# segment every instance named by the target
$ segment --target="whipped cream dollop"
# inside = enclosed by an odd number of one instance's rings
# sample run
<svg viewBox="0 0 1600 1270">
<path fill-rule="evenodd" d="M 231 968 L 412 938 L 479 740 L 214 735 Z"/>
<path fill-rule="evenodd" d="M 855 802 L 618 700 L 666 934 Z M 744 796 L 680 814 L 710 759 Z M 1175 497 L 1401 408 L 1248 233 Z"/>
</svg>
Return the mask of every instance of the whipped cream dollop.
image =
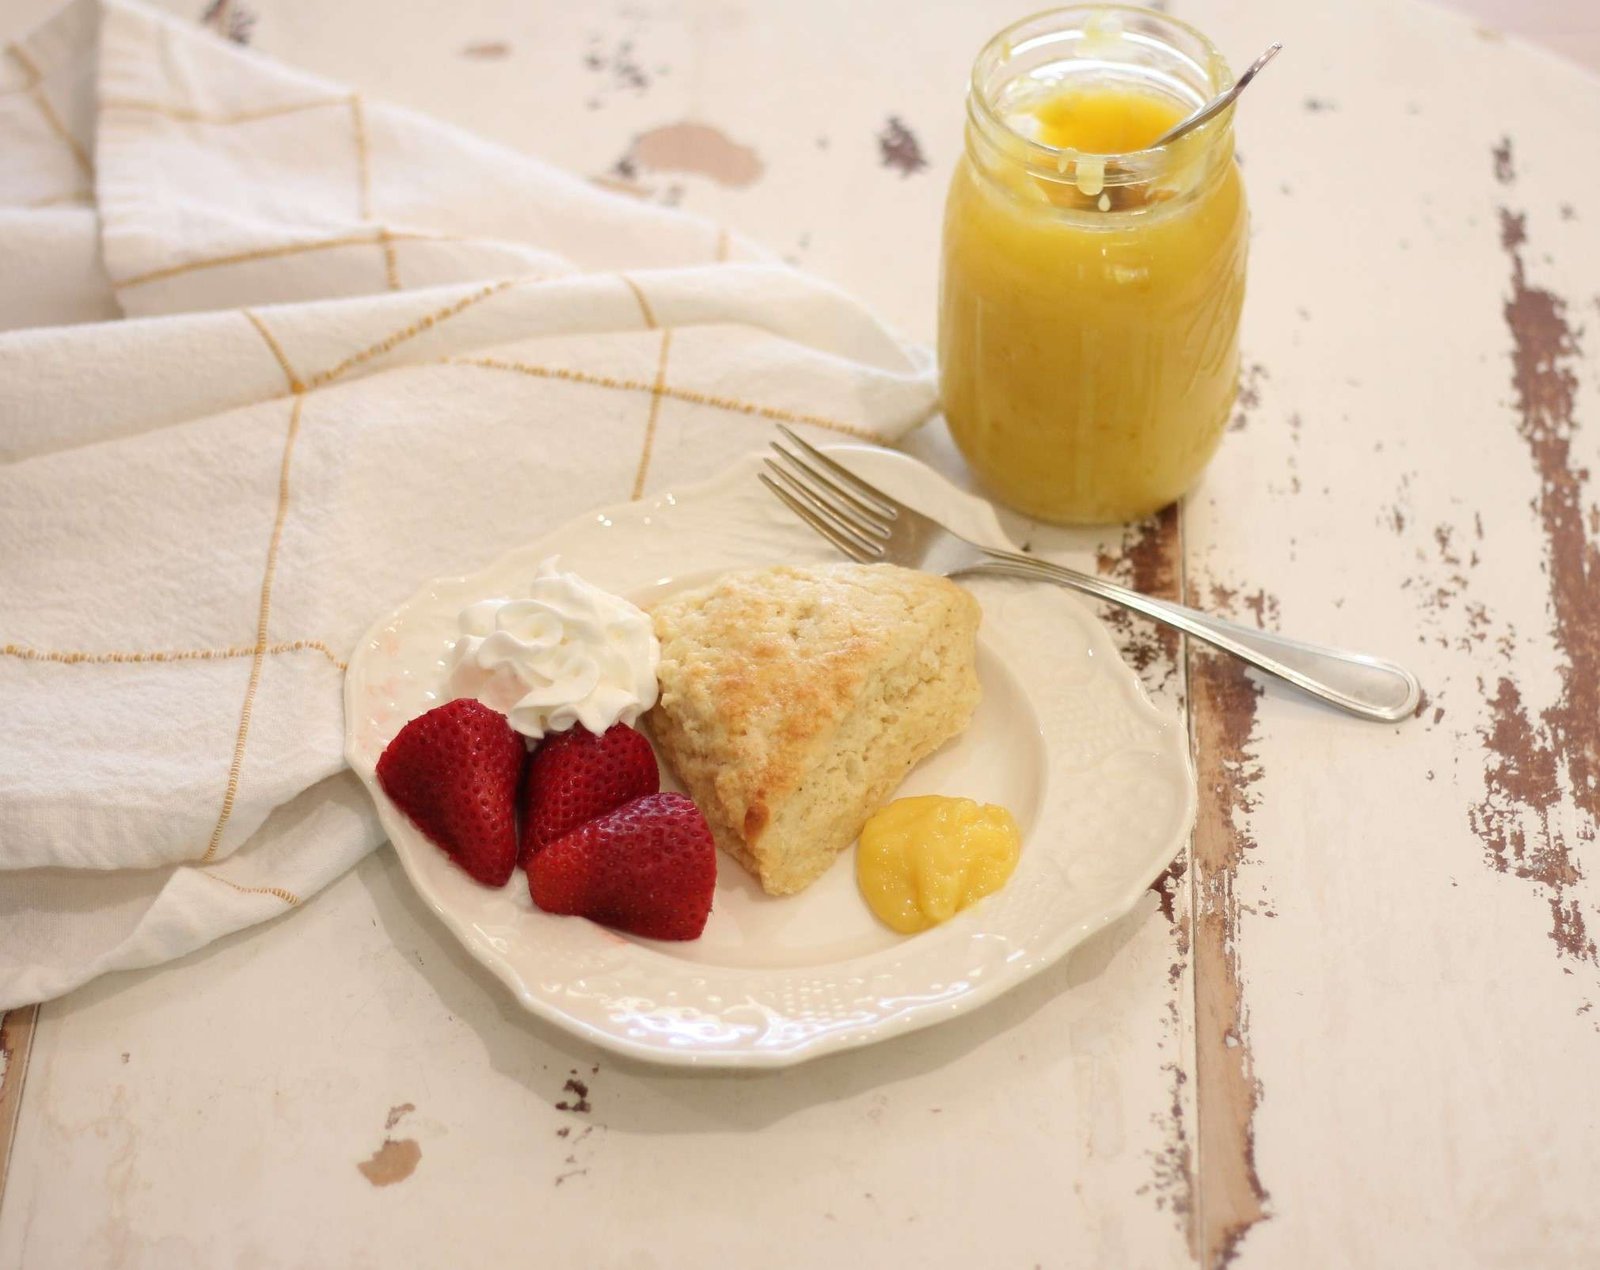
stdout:
<svg viewBox="0 0 1600 1270">
<path fill-rule="evenodd" d="M 660 650 L 648 615 L 628 601 L 588 583 L 574 573 L 559 573 L 557 557 L 542 561 L 525 598 L 495 598 L 476 603 L 460 612 L 460 634 L 450 657 L 450 687 L 455 696 L 475 698 L 506 715 L 514 729 L 532 739 L 571 728 L 576 722 L 597 735 L 620 721 L 631 725 L 657 701 Z"/>
</svg>

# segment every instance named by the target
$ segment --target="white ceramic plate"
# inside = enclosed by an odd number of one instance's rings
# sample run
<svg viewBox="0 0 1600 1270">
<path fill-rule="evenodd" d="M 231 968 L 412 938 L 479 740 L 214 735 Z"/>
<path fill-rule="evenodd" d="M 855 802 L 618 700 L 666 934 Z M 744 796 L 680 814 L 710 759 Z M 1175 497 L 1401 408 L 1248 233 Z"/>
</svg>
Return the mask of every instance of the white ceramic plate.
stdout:
<svg viewBox="0 0 1600 1270">
<path fill-rule="evenodd" d="M 959 795 L 1008 806 L 1025 833 L 1020 863 L 1009 885 L 941 927 L 912 937 L 897 936 L 875 920 L 855 890 L 852 850 L 821 880 L 797 898 L 768 899 L 734 862 L 722 856 L 712 914 L 700 941 L 673 945 L 621 936 L 582 919 L 550 916 L 534 909 L 521 871 L 499 892 L 474 883 L 416 830 L 375 784 L 375 761 L 403 723 L 439 703 L 460 609 L 481 598 L 518 592 L 544 557 L 558 553 L 563 567 L 641 604 L 735 568 L 839 558 L 757 483 L 758 455 L 707 484 L 591 513 L 466 578 L 436 580 L 372 629 L 353 655 L 346 681 L 347 757 L 368 788 L 411 883 L 452 932 L 535 1013 L 610 1050 L 664 1063 L 712 1066 L 782 1066 L 927 1026 L 969 1010 L 1058 960 L 1091 933 L 1125 913 L 1177 853 L 1191 825 L 1196 797 L 1182 730 L 1150 705 L 1097 619 L 1060 587 L 1001 580 L 967 580 L 984 609 L 978 663 L 984 698 L 968 731 L 917 767 L 899 792 Z M 925 466 L 896 452 L 844 446 L 837 456 L 885 489 L 977 540 L 1010 548 L 989 505 L 959 491 Z"/>
</svg>

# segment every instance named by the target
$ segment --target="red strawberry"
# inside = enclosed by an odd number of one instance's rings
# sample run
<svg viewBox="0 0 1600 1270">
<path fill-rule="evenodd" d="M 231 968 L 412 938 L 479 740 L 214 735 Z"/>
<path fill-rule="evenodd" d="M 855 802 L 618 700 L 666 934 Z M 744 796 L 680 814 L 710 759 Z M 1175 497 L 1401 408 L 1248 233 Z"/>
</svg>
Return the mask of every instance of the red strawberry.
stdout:
<svg viewBox="0 0 1600 1270">
<path fill-rule="evenodd" d="M 517 845 L 514 821 L 518 788 L 527 754 L 523 739 L 501 714 L 473 699 L 458 699 L 433 709 L 408 723 L 385 749 L 376 766 L 377 779 L 387 795 L 427 837 L 442 848 L 472 877 L 489 886 L 502 886 L 508 880 L 516 862 Z"/>
<path fill-rule="evenodd" d="M 694 940 L 702 933 L 711 907 L 716 874 L 716 851 L 711 831 L 699 809 L 685 795 L 669 792 L 643 796 L 583 825 L 546 846 L 534 857 L 529 875 L 532 899 L 543 911 L 584 917 L 649 939 Z"/>
<path fill-rule="evenodd" d="M 537 851 L 581 825 L 637 797 L 659 791 L 659 770 L 649 743 L 642 734 L 620 722 L 598 736 L 579 725 L 546 738 L 532 757 L 521 801 L 522 826 L 519 863 L 526 870 Z"/>
</svg>

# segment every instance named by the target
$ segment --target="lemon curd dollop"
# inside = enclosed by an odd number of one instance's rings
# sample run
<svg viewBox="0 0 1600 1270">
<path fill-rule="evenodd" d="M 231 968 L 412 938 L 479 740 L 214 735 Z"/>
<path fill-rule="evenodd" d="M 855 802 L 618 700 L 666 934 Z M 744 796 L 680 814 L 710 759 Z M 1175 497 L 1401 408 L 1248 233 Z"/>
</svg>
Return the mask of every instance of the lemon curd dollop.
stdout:
<svg viewBox="0 0 1600 1270">
<path fill-rule="evenodd" d="M 1248 217 L 1233 147 L 1231 110 L 1168 146 L 1149 147 L 1232 77 L 1202 37 L 1169 23 L 1188 54 L 1172 53 L 1170 75 L 1146 68 L 1155 37 L 1136 47 L 1115 30 L 1097 37 L 1092 58 L 1065 18 L 1055 26 L 984 51 L 975 70 L 964 154 L 953 173 L 944 222 L 939 334 L 942 405 L 952 436 L 987 492 L 1022 512 L 1057 523 L 1104 523 L 1144 517 L 1191 488 L 1218 445 L 1232 412 L 1238 376 L 1238 327 L 1244 294 Z M 1046 70 L 1026 64 L 1058 36 L 1066 50 Z"/>
<path fill-rule="evenodd" d="M 1189 113 L 1178 100 L 1152 92 L 1113 85 L 1067 86 L 1041 99 L 1029 112 L 1036 122 L 1036 139 L 1057 149 L 1074 150 L 1091 155 L 1114 155 L 1142 150 Z"/>
<path fill-rule="evenodd" d="M 1020 853 L 1021 835 L 1014 818 L 1005 808 L 958 797 L 919 796 L 897 799 L 876 813 L 862 829 L 856 859 L 857 881 L 863 897 L 877 917 L 899 933 L 913 934 L 939 924 L 1002 887 L 1013 874 Z"/>
</svg>

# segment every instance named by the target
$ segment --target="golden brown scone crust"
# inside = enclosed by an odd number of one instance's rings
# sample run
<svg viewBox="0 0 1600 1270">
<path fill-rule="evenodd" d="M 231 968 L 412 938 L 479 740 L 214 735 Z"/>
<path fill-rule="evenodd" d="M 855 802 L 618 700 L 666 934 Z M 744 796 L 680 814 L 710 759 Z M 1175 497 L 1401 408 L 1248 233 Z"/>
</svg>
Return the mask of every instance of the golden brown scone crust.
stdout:
<svg viewBox="0 0 1600 1270">
<path fill-rule="evenodd" d="M 979 697 L 975 661 L 979 606 L 966 591 L 943 578 L 887 565 L 840 564 L 805 568 L 783 566 L 728 575 L 709 587 L 675 595 L 656 607 L 652 616 L 661 647 L 660 700 L 646 719 L 664 757 L 706 816 L 719 845 L 751 871 L 770 894 L 793 894 L 820 876 L 919 760 L 965 728 Z"/>
</svg>

